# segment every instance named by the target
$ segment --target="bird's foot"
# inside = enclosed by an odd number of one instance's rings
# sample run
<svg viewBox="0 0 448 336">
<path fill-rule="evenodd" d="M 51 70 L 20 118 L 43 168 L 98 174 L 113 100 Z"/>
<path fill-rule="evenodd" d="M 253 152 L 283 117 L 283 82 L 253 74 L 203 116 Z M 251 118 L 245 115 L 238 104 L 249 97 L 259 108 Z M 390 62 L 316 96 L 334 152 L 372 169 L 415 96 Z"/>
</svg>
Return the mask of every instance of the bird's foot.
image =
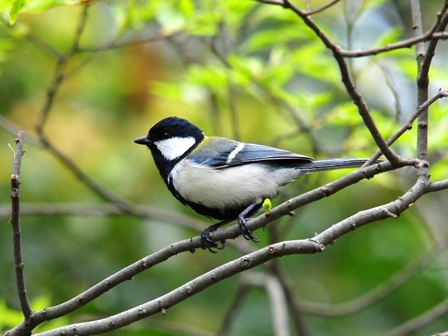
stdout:
<svg viewBox="0 0 448 336">
<path fill-rule="evenodd" d="M 211 252 L 213 253 L 217 253 L 218 252 L 212 249 L 214 249 L 223 250 L 225 246 L 225 240 L 220 241 L 221 245 L 220 246 L 210 238 L 214 234 L 212 233 L 218 229 L 214 226 L 210 226 L 201 233 L 200 237 L 201 247 L 203 250 L 207 249 Z"/>
<path fill-rule="evenodd" d="M 254 242 L 258 242 L 260 241 L 258 237 L 254 236 L 252 232 L 247 226 L 247 221 L 253 219 L 251 218 L 244 218 L 243 216 L 239 216 L 238 219 L 238 226 L 243 237 L 247 240 L 251 240 Z"/>
</svg>

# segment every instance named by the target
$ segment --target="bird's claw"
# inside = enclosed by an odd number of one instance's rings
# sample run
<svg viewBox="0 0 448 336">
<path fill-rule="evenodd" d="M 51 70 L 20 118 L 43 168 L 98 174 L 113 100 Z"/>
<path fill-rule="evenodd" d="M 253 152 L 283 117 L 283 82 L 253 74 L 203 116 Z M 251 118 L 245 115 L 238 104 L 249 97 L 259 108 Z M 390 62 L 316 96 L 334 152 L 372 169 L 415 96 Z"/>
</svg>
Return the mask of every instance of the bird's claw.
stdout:
<svg viewBox="0 0 448 336">
<path fill-rule="evenodd" d="M 207 249 L 211 252 L 213 253 L 217 253 L 218 252 L 212 249 L 214 249 L 223 250 L 225 246 L 225 240 L 220 241 L 221 245 L 220 246 L 210 238 L 215 230 L 214 230 L 209 227 L 202 232 L 200 236 L 201 247 L 203 250 Z"/>
<path fill-rule="evenodd" d="M 251 240 L 254 242 L 258 242 L 260 241 L 258 237 L 254 236 L 252 232 L 247 226 L 247 220 L 250 220 L 251 218 L 238 217 L 238 226 L 243 237 L 247 240 Z"/>
</svg>

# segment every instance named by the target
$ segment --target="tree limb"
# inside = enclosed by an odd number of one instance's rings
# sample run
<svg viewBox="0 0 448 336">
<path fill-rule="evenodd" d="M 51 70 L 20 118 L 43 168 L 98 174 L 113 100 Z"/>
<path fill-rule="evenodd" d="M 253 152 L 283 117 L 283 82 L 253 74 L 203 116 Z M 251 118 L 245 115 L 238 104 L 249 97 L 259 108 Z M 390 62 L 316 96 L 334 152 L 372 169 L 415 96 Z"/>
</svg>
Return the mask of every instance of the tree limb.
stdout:
<svg viewBox="0 0 448 336">
<path fill-rule="evenodd" d="M 310 239 L 286 241 L 270 245 L 220 266 L 204 274 L 168 293 L 158 298 L 115 315 L 99 320 L 66 326 L 49 331 L 37 334 L 41 336 L 72 335 L 88 335 L 102 333 L 117 329 L 160 312 L 165 313 L 168 309 L 207 288 L 227 278 L 244 271 L 251 269 L 272 259 L 295 254 L 310 254 L 324 251 L 326 245 L 331 244 L 338 238 L 355 229 L 370 223 L 389 218 L 396 218 L 412 204 L 425 194 L 429 183 L 429 176 L 422 171 L 413 187 L 398 199 L 389 203 L 357 213 L 334 225 Z M 418 170 L 422 170 L 425 164 L 419 164 Z M 16 335 L 14 329 L 8 336 Z"/>
<path fill-rule="evenodd" d="M 23 149 L 24 137 L 24 131 L 19 131 L 17 140 L 15 140 L 16 144 L 16 150 L 14 154 L 13 168 L 11 178 L 11 203 L 12 201 L 10 225 L 12 225 L 14 252 L 14 262 L 18 295 L 22 311 L 26 322 L 29 322 L 33 318 L 33 313 L 28 298 L 24 273 L 24 264 L 22 256 L 20 219 L 20 194 L 19 190 L 20 186 L 20 174 L 22 157 L 24 153 Z"/>
</svg>

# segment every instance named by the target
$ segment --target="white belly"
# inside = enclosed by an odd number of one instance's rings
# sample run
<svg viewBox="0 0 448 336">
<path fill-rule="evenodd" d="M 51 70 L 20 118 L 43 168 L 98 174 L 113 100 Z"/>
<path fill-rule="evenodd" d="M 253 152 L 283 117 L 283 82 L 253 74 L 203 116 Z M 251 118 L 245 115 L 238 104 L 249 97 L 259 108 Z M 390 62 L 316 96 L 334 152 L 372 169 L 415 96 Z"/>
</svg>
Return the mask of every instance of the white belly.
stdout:
<svg viewBox="0 0 448 336">
<path fill-rule="evenodd" d="M 254 202 L 261 203 L 264 198 L 276 198 L 279 186 L 290 182 L 302 175 L 299 170 L 295 169 L 267 170 L 264 164 L 256 163 L 227 168 L 216 170 L 203 166 L 188 160 L 183 160 L 175 166 L 170 174 L 175 189 L 185 200 L 203 205 L 208 207 L 217 209 L 230 208 L 242 204 L 249 204 Z"/>
</svg>

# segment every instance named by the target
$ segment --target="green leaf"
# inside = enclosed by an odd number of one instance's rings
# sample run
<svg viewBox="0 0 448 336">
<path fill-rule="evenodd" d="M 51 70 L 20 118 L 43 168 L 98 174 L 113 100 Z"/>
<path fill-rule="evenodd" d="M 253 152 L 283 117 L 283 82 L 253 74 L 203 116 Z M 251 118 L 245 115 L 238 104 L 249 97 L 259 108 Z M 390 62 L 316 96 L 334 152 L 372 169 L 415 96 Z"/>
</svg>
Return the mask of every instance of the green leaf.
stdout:
<svg viewBox="0 0 448 336">
<path fill-rule="evenodd" d="M 11 25 L 14 24 L 20 12 L 25 4 L 25 0 L 15 0 L 11 8 L 9 15 L 9 21 Z"/>
<path fill-rule="evenodd" d="M 2 12 L 8 9 L 13 5 L 14 1 L 15 0 L 1 0 L 0 3 L 0 12 Z"/>
</svg>

